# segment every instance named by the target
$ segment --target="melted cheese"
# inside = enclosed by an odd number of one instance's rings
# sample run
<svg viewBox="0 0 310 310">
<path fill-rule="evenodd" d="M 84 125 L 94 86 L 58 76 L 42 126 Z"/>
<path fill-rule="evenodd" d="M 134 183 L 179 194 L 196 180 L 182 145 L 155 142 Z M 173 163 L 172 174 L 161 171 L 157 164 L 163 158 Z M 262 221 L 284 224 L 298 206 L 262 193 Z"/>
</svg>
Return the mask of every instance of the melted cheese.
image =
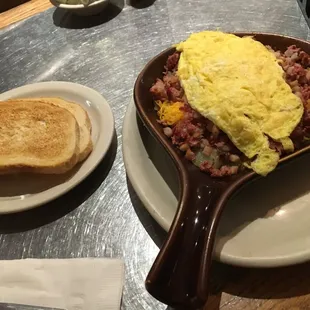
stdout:
<svg viewBox="0 0 310 310">
<path fill-rule="evenodd" d="M 162 124 L 169 125 L 169 126 L 173 125 L 183 118 L 184 114 L 184 112 L 179 108 L 183 107 L 183 103 L 179 102 L 172 102 L 166 101 L 162 102 L 160 101 L 156 101 L 157 106 L 158 104 L 159 109 L 157 113 L 159 118 Z"/>
</svg>

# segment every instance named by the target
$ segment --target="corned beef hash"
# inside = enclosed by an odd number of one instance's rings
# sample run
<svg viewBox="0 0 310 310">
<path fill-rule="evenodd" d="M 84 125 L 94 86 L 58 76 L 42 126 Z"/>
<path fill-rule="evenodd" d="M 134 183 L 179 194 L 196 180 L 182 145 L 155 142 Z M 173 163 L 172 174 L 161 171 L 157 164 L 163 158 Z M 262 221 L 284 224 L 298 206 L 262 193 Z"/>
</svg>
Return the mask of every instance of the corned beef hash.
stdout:
<svg viewBox="0 0 310 310">
<path fill-rule="evenodd" d="M 276 167 L 281 156 L 295 151 L 306 145 L 310 138 L 310 56 L 296 46 L 289 46 L 285 52 L 275 51 L 270 46 L 265 46 L 251 37 L 241 37 L 216 31 L 205 31 L 192 34 L 188 39 L 176 45 L 176 52 L 168 57 L 162 79 L 157 79 L 150 91 L 154 99 L 158 120 L 162 124 L 165 135 L 171 139 L 172 143 L 182 151 L 187 159 L 191 161 L 203 171 L 214 177 L 220 177 L 232 175 L 243 169 L 252 169 L 260 175 L 266 175 Z"/>
</svg>

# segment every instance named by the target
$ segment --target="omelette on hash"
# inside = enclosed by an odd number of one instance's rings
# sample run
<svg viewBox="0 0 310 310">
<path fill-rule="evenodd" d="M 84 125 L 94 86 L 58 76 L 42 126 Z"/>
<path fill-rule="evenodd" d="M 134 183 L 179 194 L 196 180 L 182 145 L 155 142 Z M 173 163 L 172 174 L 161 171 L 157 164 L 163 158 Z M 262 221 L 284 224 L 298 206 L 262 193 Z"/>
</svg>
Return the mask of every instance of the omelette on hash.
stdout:
<svg viewBox="0 0 310 310">
<path fill-rule="evenodd" d="M 275 51 L 250 37 L 241 37 L 216 31 L 205 31 L 193 34 L 186 40 L 176 45 L 176 52 L 168 58 L 163 79 L 158 79 L 151 89 L 160 123 L 164 126 L 164 132 L 180 150 L 184 152 L 186 157 L 201 169 L 216 177 L 235 174 L 245 166 L 262 175 L 266 175 L 276 167 L 281 156 L 302 147 L 307 141 L 310 134 L 310 117 L 308 118 L 307 107 L 310 102 L 310 56 L 295 46 L 291 46 L 283 53 Z"/>
</svg>

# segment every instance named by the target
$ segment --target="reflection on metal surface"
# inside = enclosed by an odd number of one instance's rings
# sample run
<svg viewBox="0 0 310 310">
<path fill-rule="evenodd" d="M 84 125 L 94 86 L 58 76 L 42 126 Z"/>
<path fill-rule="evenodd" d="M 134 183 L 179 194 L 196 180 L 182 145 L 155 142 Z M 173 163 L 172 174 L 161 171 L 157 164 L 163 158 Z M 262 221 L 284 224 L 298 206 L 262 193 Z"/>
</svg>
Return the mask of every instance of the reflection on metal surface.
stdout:
<svg viewBox="0 0 310 310">
<path fill-rule="evenodd" d="M 309 0 L 297 0 L 298 3 L 302 12 L 303 12 L 305 19 L 309 26 L 310 28 L 310 4 Z"/>
<path fill-rule="evenodd" d="M 129 196 L 121 151 L 121 127 L 126 108 L 132 97 L 132 89 L 136 76 L 150 58 L 177 41 L 184 39 L 190 32 L 218 28 L 225 31 L 259 31 L 280 33 L 305 39 L 309 38 L 309 30 L 296 1 L 287 0 L 243 0 L 227 1 L 224 6 L 221 1 L 210 0 L 184 1 L 157 0 L 145 7 L 124 5 L 124 1 L 111 1 L 116 4 L 94 21 L 74 17 L 62 12 L 51 9 L 17 25 L 0 31 L 0 92 L 22 85 L 45 80 L 55 80 L 76 82 L 93 88 L 102 93 L 109 102 L 114 112 L 118 140 L 117 155 L 107 177 L 101 182 L 84 182 L 78 189 L 79 193 L 87 192 L 89 197 L 85 200 L 78 197 L 77 191 L 63 199 L 59 199 L 52 205 L 55 212 L 52 222 L 46 221 L 46 225 L 27 232 L 0 235 L 0 259 L 34 258 L 107 257 L 123 257 L 126 263 L 126 281 L 124 292 L 122 309 L 167 309 L 148 295 L 144 287 L 144 279 L 158 251 L 157 245 L 164 235 L 158 235 L 159 230 L 152 219 L 138 203 L 134 192 Z M 20 221 L 11 221 L 12 231 L 20 231 Z M 46 213 L 38 211 L 39 216 L 44 217 Z M 95 184 L 96 188 L 88 189 Z"/>
<path fill-rule="evenodd" d="M 283 216 L 287 214 L 287 211 L 282 209 L 280 209 L 276 212 L 276 216 Z"/>
</svg>

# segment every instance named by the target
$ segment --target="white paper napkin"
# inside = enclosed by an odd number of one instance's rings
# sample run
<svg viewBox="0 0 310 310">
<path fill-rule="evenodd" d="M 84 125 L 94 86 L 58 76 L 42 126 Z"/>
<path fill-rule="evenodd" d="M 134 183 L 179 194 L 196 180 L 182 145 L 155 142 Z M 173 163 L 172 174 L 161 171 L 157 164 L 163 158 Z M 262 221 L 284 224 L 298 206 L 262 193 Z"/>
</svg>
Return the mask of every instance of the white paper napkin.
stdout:
<svg viewBox="0 0 310 310">
<path fill-rule="evenodd" d="M 117 259 L 85 258 L 80 259 L 32 259 L 0 261 L 0 302 L 16 303 L 40 306 L 60 308 L 70 310 L 116 310 L 120 309 L 120 305 L 124 279 L 124 265 L 122 261 Z"/>
</svg>

